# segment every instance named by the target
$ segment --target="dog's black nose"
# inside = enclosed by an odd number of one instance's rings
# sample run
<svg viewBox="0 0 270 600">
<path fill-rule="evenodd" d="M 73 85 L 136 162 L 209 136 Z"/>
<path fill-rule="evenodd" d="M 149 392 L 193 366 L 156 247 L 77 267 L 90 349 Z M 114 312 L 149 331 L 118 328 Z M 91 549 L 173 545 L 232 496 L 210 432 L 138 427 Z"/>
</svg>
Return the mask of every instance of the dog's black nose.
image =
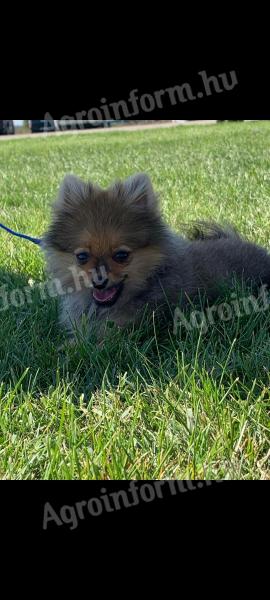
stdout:
<svg viewBox="0 0 270 600">
<path fill-rule="evenodd" d="M 94 281 L 93 282 L 94 289 L 95 288 L 99 290 L 105 289 L 108 283 L 108 279 L 107 279 L 101 283 L 98 283 Z"/>
</svg>

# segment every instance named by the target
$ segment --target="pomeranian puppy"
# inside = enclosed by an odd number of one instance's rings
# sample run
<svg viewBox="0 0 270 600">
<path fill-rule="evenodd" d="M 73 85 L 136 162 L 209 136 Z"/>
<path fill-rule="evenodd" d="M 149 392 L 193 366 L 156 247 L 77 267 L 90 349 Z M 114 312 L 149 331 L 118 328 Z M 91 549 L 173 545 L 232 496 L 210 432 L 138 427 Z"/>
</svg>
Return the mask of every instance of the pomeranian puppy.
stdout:
<svg viewBox="0 0 270 600">
<path fill-rule="evenodd" d="M 192 232 L 184 237 L 173 232 L 163 220 L 159 207 L 158 197 L 153 188 L 149 177 L 145 174 L 137 174 L 122 182 L 117 182 L 105 190 L 91 183 L 85 183 L 75 176 L 67 176 L 62 183 L 58 198 L 53 208 L 52 222 L 43 242 L 49 272 L 65 292 L 62 298 L 61 321 L 70 330 L 78 328 L 82 321 L 98 324 L 98 328 L 108 320 L 121 327 L 138 320 L 147 306 L 153 309 L 170 307 L 170 311 L 176 306 L 194 299 L 202 291 L 210 302 L 217 299 L 222 285 L 230 286 L 235 277 L 244 282 L 270 285 L 270 257 L 265 249 L 242 239 L 235 230 L 211 224 L 200 223 L 194 226 Z"/>
</svg>

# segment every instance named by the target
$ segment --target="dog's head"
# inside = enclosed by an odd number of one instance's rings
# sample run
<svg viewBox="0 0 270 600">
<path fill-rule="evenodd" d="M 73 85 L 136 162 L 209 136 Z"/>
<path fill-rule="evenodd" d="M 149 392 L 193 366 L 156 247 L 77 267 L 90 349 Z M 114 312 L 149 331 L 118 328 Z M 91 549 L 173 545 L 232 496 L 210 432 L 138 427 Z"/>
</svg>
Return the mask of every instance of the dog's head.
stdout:
<svg viewBox="0 0 270 600">
<path fill-rule="evenodd" d="M 89 289 L 89 295 L 99 307 L 110 307 L 119 301 L 126 302 L 136 294 L 143 290 L 147 280 L 161 264 L 163 257 L 163 240 L 166 229 L 160 214 L 157 198 L 148 175 L 138 174 L 122 182 L 118 182 L 105 190 L 90 183 L 86 184 L 75 176 L 67 176 L 63 181 L 58 198 L 54 206 L 52 222 L 43 240 L 49 268 L 54 277 L 59 279 L 67 292 L 78 290 L 78 285 Z"/>
</svg>

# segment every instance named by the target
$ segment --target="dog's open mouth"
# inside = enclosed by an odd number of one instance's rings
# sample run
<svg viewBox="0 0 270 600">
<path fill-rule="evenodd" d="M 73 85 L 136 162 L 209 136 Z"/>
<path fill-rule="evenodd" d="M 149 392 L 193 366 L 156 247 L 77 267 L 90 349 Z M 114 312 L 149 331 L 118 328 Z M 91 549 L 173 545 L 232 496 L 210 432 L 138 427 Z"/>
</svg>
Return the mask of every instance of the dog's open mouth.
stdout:
<svg viewBox="0 0 270 600">
<path fill-rule="evenodd" d="M 93 297 L 96 303 L 100 306 L 111 306 L 115 304 L 119 297 L 123 289 L 123 284 L 121 281 L 121 283 L 117 285 L 107 289 L 102 290 L 94 289 L 93 293 Z"/>
</svg>

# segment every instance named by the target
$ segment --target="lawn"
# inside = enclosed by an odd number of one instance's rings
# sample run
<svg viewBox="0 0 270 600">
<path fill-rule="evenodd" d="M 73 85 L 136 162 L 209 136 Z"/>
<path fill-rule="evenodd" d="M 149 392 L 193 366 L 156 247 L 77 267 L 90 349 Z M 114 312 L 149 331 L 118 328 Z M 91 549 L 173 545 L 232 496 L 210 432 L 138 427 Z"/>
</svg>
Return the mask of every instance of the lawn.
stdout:
<svg viewBox="0 0 270 600">
<path fill-rule="evenodd" d="M 44 300 L 37 285 L 45 279 L 43 255 L 35 246 L 12 237 L 0 230 L 1 285 L 0 290 L 0 403 L 0 478 L 8 479 L 270 479 L 270 396 L 269 387 L 270 365 L 270 311 L 215 324 L 206 331 L 197 329 L 175 336 L 172 330 L 159 329 L 154 321 L 130 332 L 111 331 L 105 346 L 97 348 L 93 340 L 81 340 L 77 346 L 59 351 L 64 335 L 57 325 L 57 299 Z M 116 132 L 0 141 L 0 221 L 13 228 L 40 237 L 49 222 L 50 205 L 65 174 L 71 172 L 105 186 L 115 179 L 125 177 L 136 171 L 148 171 L 161 195 L 162 211 L 174 229 L 195 218 L 232 221 L 246 237 L 270 247 L 270 122 L 253 122 L 131 132 Z M 4 307 L 4 293 L 31 285 L 31 301 L 19 307 Z"/>
</svg>

